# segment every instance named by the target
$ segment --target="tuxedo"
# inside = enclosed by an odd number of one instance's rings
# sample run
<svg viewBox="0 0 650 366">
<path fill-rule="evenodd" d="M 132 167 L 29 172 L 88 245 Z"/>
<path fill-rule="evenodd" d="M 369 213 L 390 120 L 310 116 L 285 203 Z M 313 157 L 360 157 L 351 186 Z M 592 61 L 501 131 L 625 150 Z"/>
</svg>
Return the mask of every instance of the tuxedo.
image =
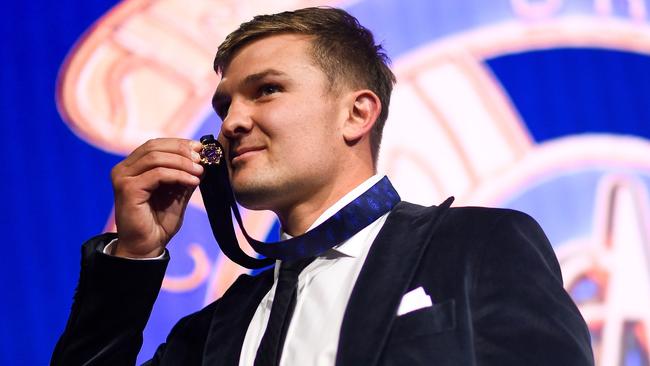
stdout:
<svg viewBox="0 0 650 366">
<path fill-rule="evenodd" d="M 594 365 L 588 329 L 576 306 L 563 288 L 560 268 L 552 248 L 542 230 L 531 217 L 513 210 L 470 207 L 451 208 L 425 207 L 402 202 L 393 209 L 372 245 L 354 286 L 342 321 L 336 365 L 528 365 Z M 52 365 L 132 365 L 142 342 L 142 333 L 161 284 L 167 261 L 134 261 L 105 255 L 100 250 L 116 235 L 104 234 L 85 243 L 82 249 L 82 270 L 69 321 L 52 357 Z M 221 298 L 203 309 L 180 320 L 147 365 L 237 365 L 248 326 L 258 305 L 273 283 L 273 270 L 268 270 L 256 276 L 241 275 Z M 404 294 L 420 287 L 432 298 L 432 305 L 398 316 L 397 311 Z"/>
</svg>

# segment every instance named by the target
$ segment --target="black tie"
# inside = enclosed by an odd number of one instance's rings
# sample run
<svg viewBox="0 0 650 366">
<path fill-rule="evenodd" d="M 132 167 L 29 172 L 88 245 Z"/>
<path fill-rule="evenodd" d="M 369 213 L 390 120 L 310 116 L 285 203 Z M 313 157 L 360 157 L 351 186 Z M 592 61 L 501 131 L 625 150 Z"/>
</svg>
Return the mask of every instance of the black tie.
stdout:
<svg viewBox="0 0 650 366">
<path fill-rule="evenodd" d="M 286 335 L 296 303 L 298 277 L 301 271 L 316 258 L 311 257 L 291 262 L 282 261 L 280 267 L 277 285 L 271 309 L 269 320 L 258 349 L 256 355 L 254 366 L 275 366 L 279 364 L 280 359 Z"/>
</svg>

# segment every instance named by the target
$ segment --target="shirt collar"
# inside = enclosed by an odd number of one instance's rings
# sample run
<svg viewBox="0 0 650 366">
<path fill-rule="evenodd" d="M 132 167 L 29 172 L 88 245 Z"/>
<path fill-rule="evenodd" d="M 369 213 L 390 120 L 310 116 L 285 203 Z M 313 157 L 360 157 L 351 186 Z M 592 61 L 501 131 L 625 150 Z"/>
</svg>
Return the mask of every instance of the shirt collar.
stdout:
<svg viewBox="0 0 650 366">
<path fill-rule="evenodd" d="M 308 231 L 318 226 L 332 216 L 337 212 L 362 194 L 382 179 L 384 175 L 375 174 L 360 184 L 345 195 L 322 213 L 308 229 Z M 327 256 L 328 252 L 337 256 L 336 254 L 353 257 L 358 257 L 362 253 L 364 242 L 359 240 L 346 240 L 346 241 L 334 247 L 325 253 Z M 286 240 L 293 237 L 281 230 L 281 239 Z"/>
</svg>

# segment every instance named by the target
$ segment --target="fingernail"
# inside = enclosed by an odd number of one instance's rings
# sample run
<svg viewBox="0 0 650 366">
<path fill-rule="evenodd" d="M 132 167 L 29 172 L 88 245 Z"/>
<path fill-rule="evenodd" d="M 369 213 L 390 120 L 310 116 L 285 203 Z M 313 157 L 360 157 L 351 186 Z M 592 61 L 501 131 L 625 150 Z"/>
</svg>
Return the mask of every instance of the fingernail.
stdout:
<svg viewBox="0 0 650 366">
<path fill-rule="evenodd" d="M 193 166 L 195 170 L 195 171 L 200 172 L 203 170 L 203 166 L 199 164 L 194 163 Z"/>
<path fill-rule="evenodd" d="M 201 149 L 202 145 L 200 142 L 191 140 L 190 145 L 193 150 Z"/>
<path fill-rule="evenodd" d="M 195 162 L 199 162 L 201 159 L 200 154 L 196 153 L 198 152 L 192 151 L 191 154 L 192 160 Z"/>
</svg>

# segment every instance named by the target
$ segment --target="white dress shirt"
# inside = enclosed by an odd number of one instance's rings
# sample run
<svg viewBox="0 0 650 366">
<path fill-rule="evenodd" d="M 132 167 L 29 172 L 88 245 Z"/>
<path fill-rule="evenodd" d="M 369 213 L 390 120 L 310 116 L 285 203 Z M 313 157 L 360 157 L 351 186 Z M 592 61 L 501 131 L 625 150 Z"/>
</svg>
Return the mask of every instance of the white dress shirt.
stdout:
<svg viewBox="0 0 650 366">
<path fill-rule="evenodd" d="M 341 325 L 344 313 L 354 285 L 371 245 L 389 214 L 385 214 L 346 241 L 320 255 L 302 271 L 298 278 L 297 301 L 290 325 L 287 331 L 279 366 L 309 365 L 320 366 L 330 366 L 335 364 Z M 247 330 L 240 356 L 239 366 L 253 366 L 256 354 L 269 318 L 278 278 L 280 260 L 275 267 L 274 284 L 259 304 Z M 380 180 L 383 176 L 375 175 L 355 188 L 329 208 L 311 225 L 310 230 L 323 222 Z M 289 238 L 287 234 L 282 234 L 283 239 Z"/>
</svg>

